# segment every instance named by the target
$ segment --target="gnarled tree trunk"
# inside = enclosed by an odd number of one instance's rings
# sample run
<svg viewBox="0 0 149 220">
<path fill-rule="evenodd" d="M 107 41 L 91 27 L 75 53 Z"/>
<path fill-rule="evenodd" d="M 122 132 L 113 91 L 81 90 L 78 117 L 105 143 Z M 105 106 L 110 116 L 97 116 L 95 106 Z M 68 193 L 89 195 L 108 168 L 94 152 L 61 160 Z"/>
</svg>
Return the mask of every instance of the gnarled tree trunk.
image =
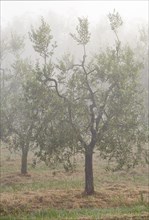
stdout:
<svg viewBox="0 0 149 220">
<path fill-rule="evenodd" d="M 94 190 L 93 175 L 93 149 L 91 148 L 86 148 L 85 151 L 85 193 L 86 195 L 90 195 L 94 194 Z"/>
</svg>

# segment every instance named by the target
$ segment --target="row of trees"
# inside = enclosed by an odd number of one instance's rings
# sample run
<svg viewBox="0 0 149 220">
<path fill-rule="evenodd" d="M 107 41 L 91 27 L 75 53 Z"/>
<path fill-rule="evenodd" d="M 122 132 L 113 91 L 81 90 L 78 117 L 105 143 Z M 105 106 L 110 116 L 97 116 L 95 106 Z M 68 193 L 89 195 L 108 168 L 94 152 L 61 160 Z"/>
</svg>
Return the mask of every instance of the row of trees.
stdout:
<svg viewBox="0 0 149 220">
<path fill-rule="evenodd" d="M 93 172 L 93 156 L 96 149 L 99 150 L 101 157 L 117 164 L 115 170 L 120 169 L 126 166 L 129 168 L 135 166 L 141 158 L 144 151 L 143 145 L 146 141 L 146 134 L 147 128 L 145 111 L 143 98 L 144 94 L 140 82 L 140 74 L 143 68 L 143 64 L 137 60 L 133 51 L 129 45 L 122 45 L 118 35 L 118 30 L 123 24 L 122 20 L 119 14 L 115 11 L 108 15 L 110 25 L 115 37 L 115 45 L 112 47 L 91 56 L 87 51 L 87 45 L 89 44 L 91 37 L 89 30 L 89 24 L 87 18 L 79 18 L 75 33 L 70 35 L 82 49 L 82 60 L 76 63 L 74 57 L 70 54 L 66 54 L 60 58 L 54 57 L 54 52 L 57 46 L 56 42 L 54 42 L 50 27 L 42 17 L 40 26 L 36 29 L 32 26 L 29 36 L 35 52 L 39 54 L 39 58 L 34 64 L 31 60 L 21 58 L 21 52 L 24 46 L 23 38 L 12 35 L 12 39 L 9 46 L 14 57 L 13 65 L 10 69 L 9 74 L 5 72 L 5 83 L 3 86 L 1 99 L 2 103 L 1 108 L 2 117 L 1 122 L 1 139 L 6 142 L 13 148 L 22 150 L 21 174 L 27 173 L 27 158 L 29 150 L 33 149 L 36 156 L 47 163 L 63 162 L 64 166 L 71 165 L 71 156 L 80 153 L 84 154 L 85 162 L 85 193 L 89 195 L 94 193 Z"/>
</svg>

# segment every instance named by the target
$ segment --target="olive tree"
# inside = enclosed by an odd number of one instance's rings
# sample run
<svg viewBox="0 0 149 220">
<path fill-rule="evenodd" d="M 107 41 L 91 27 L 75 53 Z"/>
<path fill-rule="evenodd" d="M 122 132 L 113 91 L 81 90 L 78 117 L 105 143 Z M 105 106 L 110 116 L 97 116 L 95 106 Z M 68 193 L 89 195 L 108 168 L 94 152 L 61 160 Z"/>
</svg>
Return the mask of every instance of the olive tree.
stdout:
<svg viewBox="0 0 149 220">
<path fill-rule="evenodd" d="M 92 56 L 87 51 L 87 46 L 91 39 L 91 34 L 89 31 L 89 26 L 88 19 L 84 18 L 78 18 L 79 23 L 76 29 L 76 33 L 71 35 L 78 45 L 82 47 L 82 59 L 79 63 L 75 63 L 73 57 L 70 55 L 65 55 L 55 63 L 50 61 L 48 64 L 46 59 L 44 63 L 44 68 L 38 71 L 39 79 L 46 86 L 55 91 L 64 109 L 64 119 L 67 124 L 75 135 L 75 147 L 84 154 L 85 160 L 85 194 L 90 195 L 94 193 L 93 162 L 93 156 L 95 149 L 99 150 L 104 158 L 115 159 L 122 168 L 128 161 L 127 158 L 132 158 L 134 154 L 133 150 L 135 145 L 136 149 L 135 155 L 139 151 L 141 144 L 144 140 L 144 136 L 142 122 L 142 104 L 140 95 L 143 93 L 138 81 L 140 72 L 142 65 L 136 61 L 132 49 L 127 45 L 122 45 L 118 35 L 118 30 L 123 24 L 122 20 L 119 14 L 114 11 L 113 13 L 108 15 L 111 27 L 115 37 L 115 46 L 111 47 Z M 30 35 L 33 44 L 36 51 L 36 46 L 40 43 L 39 39 L 41 27 L 36 30 L 32 29 Z M 49 45 L 50 31 L 42 33 L 43 37 L 42 45 L 47 45 L 47 50 Z M 48 29 L 50 27 L 46 24 Z"/>
</svg>

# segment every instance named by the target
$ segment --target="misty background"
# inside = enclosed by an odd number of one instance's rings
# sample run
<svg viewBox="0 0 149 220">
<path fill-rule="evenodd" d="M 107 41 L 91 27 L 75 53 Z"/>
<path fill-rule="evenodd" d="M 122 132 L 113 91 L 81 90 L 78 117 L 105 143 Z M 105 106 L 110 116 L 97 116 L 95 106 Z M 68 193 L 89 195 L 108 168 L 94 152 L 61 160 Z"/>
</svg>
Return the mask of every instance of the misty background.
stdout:
<svg viewBox="0 0 149 220">
<path fill-rule="evenodd" d="M 65 54 L 69 53 L 73 54 L 76 60 L 79 60 L 82 56 L 82 49 L 76 46 L 76 44 L 70 35 L 74 31 L 78 21 L 77 17 L 87 17 L 89 21 L 89 27 L 91 34 L 91 40 L 87 47 L 87 50 L 90 56 L 109 46 L 114 45 L 115 41 L 114 36 L 110 28 L 107 16 L 109 12 L 112 12 L 114 8 L 119 12 L 123 20 L 123 25 L 119 32 L 119 37 L 123 44 L 129 43 L 136 52 L 136 56 L 140 53 L 138 46 L 140 35 L 139 30 L 145 29 L 147 34 L 148 20 L 148 1 L 1 1 L 1 42 L 8 43 L 13 33 L 25 37 L 25 49 L 21 56 L 34 60 L 38 58 L 32 47 L 28 34 L 32 26 L 37 27 L 39 26 L 41 17 L 43 17 L 46 22 L 50 24 L 54 41 L 56 41 L 58 46 L 55 51 L 55 57 L 61 58 Z M 7 54 L 3 59 L 2 63 L 2 67 L 6 69 L 10 64 L 12 60 L 11 54 Z M 142 78 L 146 88 L 148 88 L 148 67 L 146 67 Z M 146 49 L 147 51 L 147 44 Z"/>
</svg>

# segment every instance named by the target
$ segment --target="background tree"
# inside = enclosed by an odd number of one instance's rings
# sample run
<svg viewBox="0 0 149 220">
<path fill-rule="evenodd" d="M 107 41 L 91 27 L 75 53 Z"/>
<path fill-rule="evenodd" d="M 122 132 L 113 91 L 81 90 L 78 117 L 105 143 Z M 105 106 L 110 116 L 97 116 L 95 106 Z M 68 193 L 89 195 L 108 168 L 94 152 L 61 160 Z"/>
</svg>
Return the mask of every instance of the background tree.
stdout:
<svg viewBox="0 0 149 220">
<path fill-rule="evenodd" d="M 12 35 L 12 38 L 10 42 L 10 48 L 14 55 L 14 60 L 8 76 L 7 74 L 7 95 L 3 101 L 2 115 L 3 117 L 3 127 L 5 127 L 5 134 L 3 134 L 3 138 L 8 144 L 10 149 L 17 150 L 21 151 L 21 173 L 26 175 L 27 171 L 27 162 L 28 154 L 29 150 L 37 147 L 36 141 L 35 141 L 41 128 L 50 110 L 49 106 L 51 98 L 50 94 L 46 95 L 47 90 L 38 80 L 37 82 L 36 76 L 33 70 L 32 65 L 27 59 L 22 59 L 20 54 L 23 49 L 24 44 L 22 38 L 16 35 Z"/>
</svg>

